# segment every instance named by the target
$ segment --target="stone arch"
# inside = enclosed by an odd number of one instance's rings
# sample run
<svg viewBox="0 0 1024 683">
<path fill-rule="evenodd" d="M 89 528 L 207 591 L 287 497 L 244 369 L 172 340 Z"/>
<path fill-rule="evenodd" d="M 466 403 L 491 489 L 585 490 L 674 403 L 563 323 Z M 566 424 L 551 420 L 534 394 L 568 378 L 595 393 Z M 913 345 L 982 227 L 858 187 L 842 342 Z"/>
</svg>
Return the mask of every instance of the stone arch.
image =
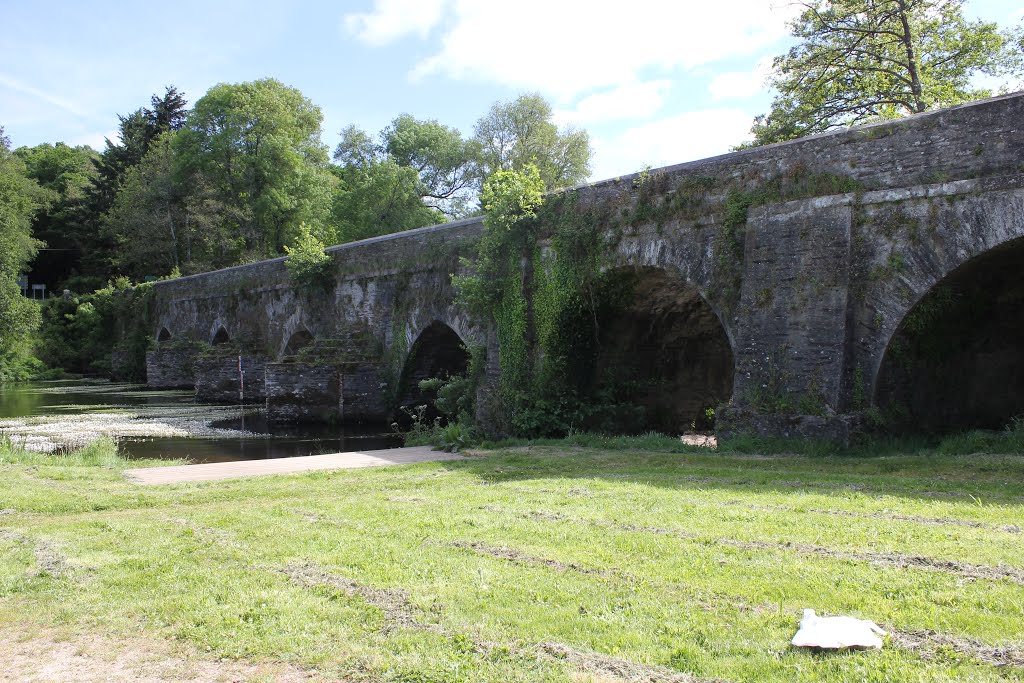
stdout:
<svg viewBox="0 0 1024 683">
<path fill-rule="evenodd" d="M 160 343 L 168 341 L 172 339 L 172 335 L 166 326 L 162 326 L 159 331 L 157 335 L 157 342 L 161 342 Z"/>
<path fill-rule="evenodd" d="M 451 326 L 439 320 L 434 320 L 422 330 L 412 345 L 404 363 L 398 394 L 398 404 L 401 414 L 397 416 L 401 422 L 406 420 L 405 409 L 411 410 L 417 406 L 427 405 L 425 419 L 432 420 L 440 414 L 433 405 L 437 392 L 423 390 L 418 386 L 422 380 L 434 378 L 447 378 L 465 374 L 469 364 L 470 355 L 463 340 Z"/>
<path fill-rule="evenodd" d="M 916 299 L 888 339 L 875 376 L 873 401 L 894 424 L 907 430 L 944 431 L 979 428 L 1002 428 L 1013 418 L 1024 414 L 1024 312 L 1024 237 L 1018 237 L 966 260 L 954 267 Z"/>
<path fill-rule="evenodd" d="M 595 388 L 606 382 L 605 394 L 620 392 L 625 404 L 643 407 L 643 412 L 634 424 L 614 425 L 616 431 L 653 430 L 677 434 L 692 427 L 709 428 L 713 424 L 706 412 L 728 402 L 732 395 L 735 363 L 731 339 L 717 312 L 698 288 L 673 269 L 649 266 L 613 269 L 605 273 L 611 299 L 600 306 L 593 322 L 597 329 L 591 379 Z"/>
<path fill-rule="evenodd" d="M 230 343 L 231 337 L 223 325 L 220 325 L 211 342 L 212 345 L 221 345 Z"/>
<path fill-rule="evenodd" d="M 882 367 L 906 317 L 945 281 L 989 253 L 997 253 L 1024 238 L 1024 191 L 1015 190 L 1007 192 L 990 192 L 975 196 L 959 195 L 902 203 L 900 211 L 888 210 L 886 214 L 917 218 L 919 226 L 909 243 L 890 244 L 888 250 L 880 249 L 875 258 L 876 265 L 884 263 L 886 254 L 899 256 L 900 266 L 898 273 L 866 283 L 864 298 L 866 303 L 861 325 L 876 332 L 863 339 L 864 347 L 857 355 L 862 359 L 856 365 L 863 369 L 863 384 L 868 400 L 879 396 Z M 852 377 L 853 394 L 857 391 L 858 378 Z"/>
<path fill-rule="evenodd" d="M 292 356 L 298 353 L 303 349 L 312 344 L 315 340 L 312 334 L 306 328 L 300 328 L 293 333 L 289 338 L 285 346 L 283 353 L 284 356 Z"/>
</svg>

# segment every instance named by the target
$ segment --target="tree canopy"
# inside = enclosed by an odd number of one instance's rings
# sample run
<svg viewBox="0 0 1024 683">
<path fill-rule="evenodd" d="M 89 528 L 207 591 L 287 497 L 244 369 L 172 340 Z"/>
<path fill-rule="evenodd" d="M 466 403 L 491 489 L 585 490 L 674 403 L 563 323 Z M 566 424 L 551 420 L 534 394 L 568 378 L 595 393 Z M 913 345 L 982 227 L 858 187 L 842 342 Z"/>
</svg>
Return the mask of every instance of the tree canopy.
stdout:
<svg viewBox="0 0 1024 683">
<path fill-rule="evenodd" d="M 338 241 L 347 242 L 439 223 L 446 219 L 443 213 L 427 205 L 423 200 L 425 189 L 414 167 L 401 165 L 392 157 L 379 153 L 367 136 L 356 128 L 352 127 L 343 132 L 343 139 L 334 158 L 343 164 L 334 170 L 340 182 L 332 207 L 332 219 L 337 231 Z"/>
<path fill-rule="evenodd" d="M 487 178 L 499 170 L 523 171 L 529 164 L 537 167 L 546 191 L 582 183 L 589 175 L 592 152 L 587 131 L 571 129 L 560 130 L 552 120 L 553 112 L 550 104 L 538 93 L 523 95 L 511 101 L 495 103 L 477 123 L 474 130 L 474 139 L 480 151 L 481 178 Z"/>
<path fill-rule="evenodd" d="M 529 94 L 507 102 L 498 102 L 477 122 L 472 138 L 464 139 L 458 130 L 432 120 L 420 120 L 406 113 L 398 116 L 374 138 L 354 125 L 345 129 L 334 154 L 341 183 L 333 214 L 340 238 L 344 241 L 415 228 L 480 212 L 480 195 L 486 180 L 501 171 L 523 172 L 532 166 L 539 174 L 544 189 L 550 190 L 583 182 L 587 178 L 592 153 L 586 131 L 560 130 L 554 122 L 551 105 L 538 94 Z"/>
<path fill-rule="evenodd" d="M 892 118 L 989 96 L 990 92 L 973 85 L 975 75 L 1005 76 L 1022 73 L 1020 37 L 1000 30 L 995 23 L 969 20 L 963 16 L 963 0 L 810 0 L 800 3 L 801 13 L 789 26 L 798 43 L 785 54 L 775 58 L 770 83 L 778 91 L 769 113 L 756 118 L 752 130 L 757 145 L 777 142 L 876 119 Z"/>
<path fill-rule="evenodd" d="M 365 132 L 353 125 L 344 129 L 333 158 L 339 165 L 335 173 L 341 181 L 333 206 L 333 216 L 340 241 L 351 241 L 443 222 L 448 217 L 460 217 L 466 213 L 475 179 L 475 155 L 456 129 L 446 127 L 433 120 L 422 121 L 403 113 L 381 132 L 376 142 Z"/>
<path fill-rule="evenodd" d="M 480 194 L 486 178 L 498 171 L 536 166 L 547 190 L 586 179 L 591 152 L 586 132 L 560 129 L 552 122 L 552 106 L 537 94 L 495 104 L 469 137 L 437 120 L 400 114 L 374 136 L 352 125 L 343 130 L 331 163 L 321 137 L 322 111 L 296 89 L 269 78 L 243 83 L 215 85 L 189 111 L 185 95 L 173 85 L 149 98 L 148 104 L 118 118 L 118 135 L 99 154 L 86 147 L 70 147 L 61 143 L 17 150 L 20 172 L 37 186 L 33 230 L 52 246 L 35 264 L 32 282 L 44 281 L 52 291 L 66 287 L 78 292 L 100 288 L 119 275 L 141 280 L 177 272 L 188 274 L 280 255 L 303 239 L 333 244 L 416 228 L 482 212 Z"/>
<path fill-rule="evenodd" d="M 464 140 L 457 129 L 445 126 L 434 120 L 419 120 L 408 114 L 401 114 L 381 134 L 382 149 L 399 165 L 414 169 L 421 184 L 421 195 L 428 206 L 452 217 L 459 217 L 465 214 L 471 201 L 480 176 L 477 144 L 471 140 Z"/>
<path fill-rule="evenodd" d="M 31 220 L 39 205 L 41 194 L 38 185 L 27 177 L 24 161 L 10 151 L 10 143 L 0 126 L 0 382 L 9 373 L 19 357 L 24 355 L 32 332 L 38 327 L 39 311 L 35 303 L 22 296 L 17 281 L 18 276 L 41 244 L 31 237 Z"/>
<path fill-rule="evenodd" d="M 241 249 L 238 258 L 263 258 L 283 253 L 283 247 L 297 236 L 299 224 L 306 222 L 324 231 L 327 222 L 330 193 L 334 180 L 328 169 L 327 149 L 320 140 L 322 117 L 320 109 L 298 91 L 271 78 L 239 84 L 222 84 L 212 87 L 195 105 L 182 129 L 175 136 L 174 145 L 180 172 L 208 189 L 209 199 L 225 206 L 224 219 L 219 228 L 237 234 Z M 331 241 L 334 235 L 319 235 Z"/>
<path fill-rule="evenodd" d="M 151 144 L 162 134 L 179 129 L 184 125 L 187 114 L 187 102 L 183 93 L 173 85 L 167 87 L 163 96 L 152 95 L 150 99 L 150 108 L 142 107 L 128 115 L 119 117 L 119 133 L 117 142 L 106 139 L 105 148 L 100 159 L 96 163 L 98 175 L 94 182 L 95 213 L 101 214 L 110 208 L 128 170 L 139 163 L 148 151 Z"/>
<path fill-rule="evenodd" d="M 45 276 L 33 278 L 36 283 L 42 282 L 55 291 L 66 280 L 67 276 L 79 270 L 83 255 L 95 244 L 96 223 L 93 211 L 93 190 L 97 175 L 96 164 L 101 157 L 88 146 L 71 147 L 63 143 L 49 144 L 44 143 L 30 148 L 19 148 L 15 153 L 24 163 L 23 169 L 25 176 L 38 184 L 40 210 L 36 213 L 32 226 L 33 235 L 47 244 L 47 250 L 39 254 L 33 268 Z"/>
</svg>

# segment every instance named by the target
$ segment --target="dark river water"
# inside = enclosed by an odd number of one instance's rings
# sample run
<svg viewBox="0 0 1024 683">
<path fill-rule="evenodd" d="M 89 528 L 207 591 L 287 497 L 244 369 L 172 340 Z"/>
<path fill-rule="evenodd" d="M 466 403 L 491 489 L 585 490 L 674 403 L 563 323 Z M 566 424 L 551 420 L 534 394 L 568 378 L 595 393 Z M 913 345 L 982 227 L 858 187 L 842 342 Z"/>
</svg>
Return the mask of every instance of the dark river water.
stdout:
<svg viewBox="0 0 1024 683">
<path fill-rule="evenodd" d="M 149 390 L 136 385 L 80 380 L 0 386 L 0 429 L 17 442 L 19 427 L 10 423 L 17 418 L 28 418 L 33 430 L 62 434 L 80 428 L 90 433 L 98 422 L 117 439 L 121 452 L 130 458 L 188 459 L 193 462 L 218 462 L 300 456 L 345 451 L 364 451 L 402 446 L 402 439 L 385 425 L 268 425 L 259 406 L 214 406 L 196 403 L 192 391 Z M 164 434 L 169 430 L 190 432 L 189 436 Z M 196 427 L 197 422 L 211 422 L 212 429 Z"/>
</svg>

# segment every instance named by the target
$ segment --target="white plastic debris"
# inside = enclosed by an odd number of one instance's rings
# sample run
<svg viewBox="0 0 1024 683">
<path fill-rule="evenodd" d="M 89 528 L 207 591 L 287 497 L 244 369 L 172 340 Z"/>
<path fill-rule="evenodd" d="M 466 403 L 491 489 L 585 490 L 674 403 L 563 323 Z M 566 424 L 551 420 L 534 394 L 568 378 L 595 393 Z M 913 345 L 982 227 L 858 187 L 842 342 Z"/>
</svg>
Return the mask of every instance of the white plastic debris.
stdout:
<svg viewBox="0 0 1024 683">
<path fill-rule="evenodd" d="M 794 646 L 828 649 L 861 648 L 881 649 L 883 643 L 882 637 L 888 634 L 872 621 L 843 616 L 831 617 L 818 617 L 813 609 L 804 609 L 800 627 L 790 643 Z"/>
</svg>

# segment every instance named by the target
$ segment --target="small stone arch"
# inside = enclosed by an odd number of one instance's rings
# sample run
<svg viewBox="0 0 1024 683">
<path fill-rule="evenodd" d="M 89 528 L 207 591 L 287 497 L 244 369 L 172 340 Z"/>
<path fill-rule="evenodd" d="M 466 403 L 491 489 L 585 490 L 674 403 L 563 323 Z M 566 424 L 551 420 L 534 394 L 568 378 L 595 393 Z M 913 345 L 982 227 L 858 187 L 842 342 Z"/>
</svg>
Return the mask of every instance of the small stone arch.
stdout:
<svg viewBox="0 0 1024 683">
<path fill-rule="evenodd" d="M 419 385 L 422 380 L 437 378 L 445 379 L 465 374 L 469 365 L 470 355 L 462 338 L 447 324 L 439 320 L 434 320 L 422 330 L 412 345 L 406 359 L 400 381 L 398 406 L 401 414 L 396 416 L 400 422 L 409 420 L 403 409 L 411 410 L 421 405 L 427 406 L 425 418 L 431 421 L 440 414 L 433 405 L 437 392 L 421 389 Z"/>
<path fill-rule="evenodd" d="M 157 342 L 161 343 L 171 340 L 173 336 L 166 326 L 162 326 L 159 331 L 157 335 Z"/>
<path fill-rule="evenodd" d="M 231 342 L 231 338 L 224 326 L 220 326 L 212 339 L 211 344 L 215 346 L 227 344 Z"/>
<path fill-rule="evenodd" d="M 907 311 L 887 341 L 874 380 L 873 402 L 894 427 L 907 431 L 946 432 L 967 429 L 998 429 L 1024 414 L 1024 274 L 1024 237 L 1009 241 L 964 261 L 932 285 Z"/>
<path fill-rule="evenodd" d="M 307 329 L 303 328 L 294 332 L 289 338 L 285 346 L 283 353 L 284 356 L 293 356 L 297 354 L 303 349 L 311 345 L 315 340 L 312 334 Z"/>
</svg>

